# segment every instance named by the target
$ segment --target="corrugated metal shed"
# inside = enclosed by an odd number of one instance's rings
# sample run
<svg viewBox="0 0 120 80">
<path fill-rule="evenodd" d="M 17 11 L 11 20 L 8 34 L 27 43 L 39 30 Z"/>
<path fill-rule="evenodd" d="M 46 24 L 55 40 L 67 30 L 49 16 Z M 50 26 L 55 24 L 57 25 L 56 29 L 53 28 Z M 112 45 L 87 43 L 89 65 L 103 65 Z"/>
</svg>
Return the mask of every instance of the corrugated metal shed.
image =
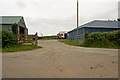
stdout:
<svg viewBox="0 0 120 80">
<path fill-rule="evenodd" d="M 26 28 L 26 26 L 24 20 L 22 16 L 0 16 L 0 21 L 1 19 L 0 24 L 0 28 L 5 29 L 3 30 L 7 30 L 11 31 L 9 29 L 12 25 L 12 24 L 16 23 L 21 27 Z"/>
<path fill-rule="evenodd" d="M 98 20 L 94 20 L 94 21 L 87 23 L 83 25 L 79 26 L 79 40 L 83 40 L 84 35 L 84 31 L 85 33 L 86 31 L 90 33 L 95 32 L 108 32 L 120 29 L 120 25 L 119 27 L 120 21 L 106 21 Z M 68 39 L 73 40 L 77 39 L 76 38 L 77 29 L 76 28 L 68 32 Z"/>
</svg>

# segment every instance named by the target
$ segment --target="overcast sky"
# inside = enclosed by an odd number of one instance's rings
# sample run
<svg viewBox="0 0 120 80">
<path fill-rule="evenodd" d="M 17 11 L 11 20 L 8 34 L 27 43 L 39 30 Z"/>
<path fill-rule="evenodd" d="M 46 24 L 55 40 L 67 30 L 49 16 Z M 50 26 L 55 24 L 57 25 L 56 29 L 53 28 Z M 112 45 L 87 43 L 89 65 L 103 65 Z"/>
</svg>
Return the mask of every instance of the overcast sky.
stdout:
<svg viewBox="0 0 120 80">
<path fill-rule="evenodd" d="M 42 33 L 44 36 L 49 35 L 55 35 L 60 31 L 68 31 L 73 29 L 76 28 L 76 5 L 77 7 L 76 2 L 78 0 L 0 0 L 0 15 L 3 16 L 23 16 L 24 18 L 29 31 L 28 30 L 29 34 L 33 34 L 38 31 L 39 35 Z M 118 15 L 118 1 L 120 0 L 79 0 L 79 25 L 95 20 L 100 20 L 117 19 Z"/>
</svg>

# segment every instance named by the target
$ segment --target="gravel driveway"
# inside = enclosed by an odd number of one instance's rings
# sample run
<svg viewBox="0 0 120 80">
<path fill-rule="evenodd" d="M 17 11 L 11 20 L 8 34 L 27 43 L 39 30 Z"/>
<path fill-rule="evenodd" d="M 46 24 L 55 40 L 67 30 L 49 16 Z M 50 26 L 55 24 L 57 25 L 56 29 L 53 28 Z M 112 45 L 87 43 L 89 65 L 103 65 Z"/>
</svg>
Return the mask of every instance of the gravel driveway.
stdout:
<svg viewBox="0 0 120 80">
<path fill-rule="evenodd" d="M 114 78 L 118 77 L 118 50 L 116 49 L 110 49 L 92 48 L 88 48 L 71 46 L 63 43 L 56 40 L 40 40 L 38 44 L 44 48 L 28 51 L 17 52 L 11 53 L 3 53 L 3 78 Z"/>
</svg>

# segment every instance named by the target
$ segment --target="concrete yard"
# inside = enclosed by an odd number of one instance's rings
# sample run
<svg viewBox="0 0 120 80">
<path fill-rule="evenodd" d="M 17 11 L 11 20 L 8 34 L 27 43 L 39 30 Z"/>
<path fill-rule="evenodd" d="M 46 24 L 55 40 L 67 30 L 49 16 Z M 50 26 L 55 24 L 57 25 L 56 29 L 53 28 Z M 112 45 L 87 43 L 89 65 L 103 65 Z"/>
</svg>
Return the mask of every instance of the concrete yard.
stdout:
<svg viewBox="0 0 120 80">
<path fill-rule="evenodd" d="M 88 48 L 71 46 L 63 43 L 56 40 L 40 40 L 38 44 L 44 48 L 42 48 L 34 50 L 17 52 L 5 53 L 3 53 L 3 61 L 2 66 L 3 70 L 2 72 L 3 78 L 117 78 L 118 76 L 118 50 L 116 49 L 112 49 L 94 48 Z"/>
</svg>

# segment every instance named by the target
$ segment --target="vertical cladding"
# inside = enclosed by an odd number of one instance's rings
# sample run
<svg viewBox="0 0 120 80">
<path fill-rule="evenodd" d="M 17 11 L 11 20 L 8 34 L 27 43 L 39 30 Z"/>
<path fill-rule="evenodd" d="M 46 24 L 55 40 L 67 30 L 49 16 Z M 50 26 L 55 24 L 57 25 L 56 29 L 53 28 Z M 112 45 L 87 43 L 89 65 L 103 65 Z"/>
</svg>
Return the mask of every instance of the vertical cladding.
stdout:
<svg viewBox="0 0 120 80">
<path fill-rule="evenodd" d="M 13 25 L 6 25 L 2 24 L 2 29 L 8 31 L 9 31 L 9 28 Z M 11 31 L 11 30 L 10 29 L 10 31 Z"/>
<path fill-rule="evenodd" d="M 85 31 L 86 32 L 90 33 L 95 32 L 108 32 L 118 30 L 117 28 L 86 28 Z"/>
<path fill-rule="evenodd" d="M 74 30 L 68 33 L 68 39 L 71 40 L 76 40 L 76 38 L 77 30 Z M 82 28 L 78 30 L 78 36 L 79 40 L 82 40 L 83 38 L 83 29 Z"/>
<path fill-rule="evenodd" d="M 72 31 L 68 33 L 68 39 L 71 40 L 75 40 L 76 33 L 77 33 L 75 29 L 74 31 Z"/>
<path fill-rule="evenodd" d="M 79 34 L 78 37 L 79 35 L 79 40 L 84 40 L 84 32 L 92 33 L 93 32 L 109 32 L 114 31 L 119 29 L 117 28 L 81 28 L 78 30 Z M 75 30 L 68 33 L 68 39 L 71 40 L 76 40 L 76 35 L 77 31 Z"/>
</svg>

